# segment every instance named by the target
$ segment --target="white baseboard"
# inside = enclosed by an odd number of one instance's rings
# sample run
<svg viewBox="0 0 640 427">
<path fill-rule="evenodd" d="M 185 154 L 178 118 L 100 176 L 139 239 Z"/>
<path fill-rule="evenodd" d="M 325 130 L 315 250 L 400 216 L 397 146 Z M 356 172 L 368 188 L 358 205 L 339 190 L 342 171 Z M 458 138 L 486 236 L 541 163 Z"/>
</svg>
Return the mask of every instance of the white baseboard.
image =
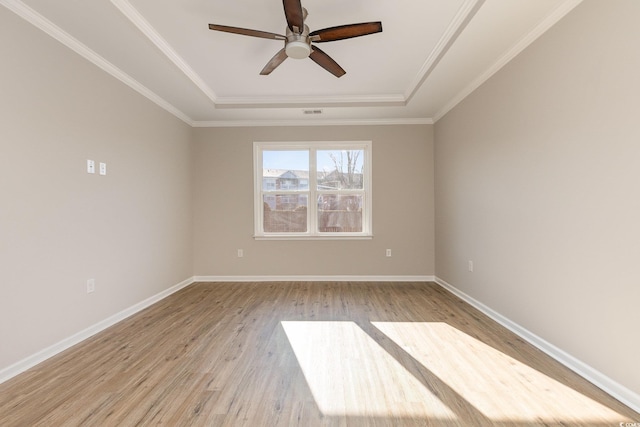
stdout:
<svg viewBox="0 0 640 427">
<path fill-rule="evenodd" d="M 97 323 L 71 336 L 36 353 L 4 369 L 0 370 L 0 384 L 42 362 L 94 335 L 161 300 L 194 282 L 194 278 L 191 277 L 155 295 L 144 300 Z"/>
<path fill-rule="evenodd" d="M 474 307 L 492 319 L 562 364 L 634 410 L 640 413 L 640 395 L 615 381 L 588 365 L 519 325 L 470 296 L 456 288 L 440 278 L 436 277 L 434 281 L 442 287 Z"/>
<path fill-rule="evenodd" d="M 354 275 L 334 276 L 322 276 L 303 275 L 299 276 L 194 276 L 194 282 L 271 282 L 276 281 L 293 282 L 321 282 L 325 281 L 354 282 L 431 282 L 435 281 L 435 276 L 422 275 L 414 276 L 358 276 Z"/>
</svg>

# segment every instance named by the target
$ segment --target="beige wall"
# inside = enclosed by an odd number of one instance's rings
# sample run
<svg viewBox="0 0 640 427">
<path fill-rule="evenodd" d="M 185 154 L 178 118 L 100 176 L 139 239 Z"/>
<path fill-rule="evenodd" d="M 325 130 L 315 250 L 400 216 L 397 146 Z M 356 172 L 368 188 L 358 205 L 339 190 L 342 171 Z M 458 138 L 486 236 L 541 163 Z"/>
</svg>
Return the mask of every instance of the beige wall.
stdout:
<svg viewBox="0 0 640 427">
<path fill-rule="evenodd" d="M 640 57 L 638 53 L 640 2 L 633 0 L 598 1 L 587 0 L 435 125 L 436 201 L 436 274 L 446 281 L 635 392 L 640 392 L 640 372 L 638 368 L 640 312 L 640 277 L 638 270 L 640 251 Z M 467 272 L 467 260 L 474 260 L 474 273 Z"/>
<path fill-rule="evenodd" d="M 0 243 L 0 370 L 192 276 L 190 137 L 189 127 L 4 8 L 0 7 Z M 108 163 L 108 176 L 86 174 L 86 158 Z M 96 278 L 96 292 L 86 294 L 86 280 Z"/>
<path fill-rule="evenodd" d="M 432 125 L 411 126 L 218 128 L 195 129 L 194 164 L 195 181 L 194 195 L 195 227 L 194 275 L 233 276 L 352 275 L 366 276 L 375 275 L 405 276 L 434 274 L 433 222 L 433 162 Z M 253 141 L 289 141 L 293 140 L 327 141 L 338 140 L 371 140 L 373 144 L 373 240 L 351 241 L 255 241 L 253 237 Z M 237 249 L 244 249 L 244 258 L 237 258 Z M 392 258 L 385 258 L 386 248 L 392 249 Z"/>
</svg>

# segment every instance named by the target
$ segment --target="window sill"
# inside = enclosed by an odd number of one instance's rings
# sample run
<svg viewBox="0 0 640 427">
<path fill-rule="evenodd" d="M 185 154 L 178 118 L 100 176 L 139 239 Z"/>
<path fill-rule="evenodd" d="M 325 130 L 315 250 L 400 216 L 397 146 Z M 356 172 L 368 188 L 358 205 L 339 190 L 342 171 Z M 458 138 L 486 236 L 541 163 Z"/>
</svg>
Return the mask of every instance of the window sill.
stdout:
<svg viewBox="0 0 640 427">
<path fill-rule="evenodd" d="M 257 235 L 253 236 L 255 240 L 305 240 L 309 241 L 314 240 L 369 240 L 373 239 L 373 235 L 369 234 L 345 235 L 338 235 L 334 234 L 324 235 Z"/>
</svg>

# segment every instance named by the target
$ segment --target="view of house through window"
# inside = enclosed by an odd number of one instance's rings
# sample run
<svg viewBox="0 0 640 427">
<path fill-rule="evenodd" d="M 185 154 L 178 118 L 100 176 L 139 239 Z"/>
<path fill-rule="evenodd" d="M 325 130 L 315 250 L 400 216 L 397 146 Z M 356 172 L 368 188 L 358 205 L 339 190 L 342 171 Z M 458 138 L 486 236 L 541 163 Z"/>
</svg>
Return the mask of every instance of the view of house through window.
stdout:
<svg viewBox="0 0 640 427">
<path fill-rule="evenodd" d="M 324 236 L 370 236 L 370 156 L 371 148 L 369 142 L 333 143 L 296 143 L 255 143 L 256 184 L 256 236 L 299 236 L 303 237 Z"/>
</svg>

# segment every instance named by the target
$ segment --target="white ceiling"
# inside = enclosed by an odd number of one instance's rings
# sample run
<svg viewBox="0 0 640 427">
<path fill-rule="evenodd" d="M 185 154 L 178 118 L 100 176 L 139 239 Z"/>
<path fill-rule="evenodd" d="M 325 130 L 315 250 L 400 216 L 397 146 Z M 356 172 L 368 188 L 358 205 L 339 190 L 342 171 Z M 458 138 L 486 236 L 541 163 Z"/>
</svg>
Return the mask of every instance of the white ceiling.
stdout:
<svg viewBox="0 0 640 427">
<path fill-rule="evenodd" d="M 90 0 L 0 0 L 0 4 L 12 10 L 192 126 L 277 125 L 397 123 L 433 123 L 577 5 L 581 0 L 388 0 L 303 0 L 302 4 L 310 12 L 306 22 L 312 31 L 332 26 L 382 20 L 383 32 L 362 37 L 321 44 L 321 48 L 346 70 L 346 76 L 336 78 L 309 59 L 288 59 L 268 76 L 258 75 L 265 65 L 282 46 L 284 42 L 208 30 L 208 24 L 213 23 L 284 34 L 286 25 L 282 3 L 278 0 Z M 322 114 L 311 116 L 302 112 L 306 109 L 322 109 Z"/>
</svg>

